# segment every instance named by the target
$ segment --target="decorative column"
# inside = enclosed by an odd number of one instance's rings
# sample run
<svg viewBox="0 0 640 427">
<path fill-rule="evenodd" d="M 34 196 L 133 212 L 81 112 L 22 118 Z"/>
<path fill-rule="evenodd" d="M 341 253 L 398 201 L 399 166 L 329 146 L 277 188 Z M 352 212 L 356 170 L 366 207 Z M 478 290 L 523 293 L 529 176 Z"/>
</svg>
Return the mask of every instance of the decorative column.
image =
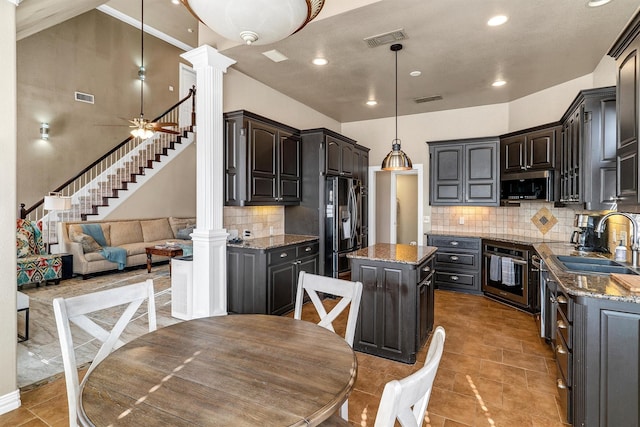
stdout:
<svg viewBox="0 0 640 427">
<path fill-rule="evenodd" d="M 204 45 L 180 55 L 192 63 L 196 71 L 196 107 L 197 205 L 196 227 L 192 233 L 193 247 L 193 318 L 227 314 L 226 243 L 228 233 L 223 227 L 224 185 L 224 161 L 223 84 L 223 74 L 235 61 L 221 54 L 210 46 Z"/>
</svg>

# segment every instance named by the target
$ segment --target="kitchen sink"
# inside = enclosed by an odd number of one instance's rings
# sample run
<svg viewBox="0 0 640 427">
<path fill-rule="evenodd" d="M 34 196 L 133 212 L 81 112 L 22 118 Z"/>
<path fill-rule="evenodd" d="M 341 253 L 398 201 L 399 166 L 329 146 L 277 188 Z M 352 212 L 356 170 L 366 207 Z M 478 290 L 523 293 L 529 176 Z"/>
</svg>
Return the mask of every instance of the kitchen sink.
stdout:
<svg viewBox="0 0 640 427">
<path fill-rule="evenodd" d="M 595 274 L 608 274 L 612 273 L 627 274 L 638 274 L 633 270 L 617 262 L 608 259 L 587 257 L 571 256 L 556 256 L 556 258 L 564 268 L 568 272 Z"/>
</svg>

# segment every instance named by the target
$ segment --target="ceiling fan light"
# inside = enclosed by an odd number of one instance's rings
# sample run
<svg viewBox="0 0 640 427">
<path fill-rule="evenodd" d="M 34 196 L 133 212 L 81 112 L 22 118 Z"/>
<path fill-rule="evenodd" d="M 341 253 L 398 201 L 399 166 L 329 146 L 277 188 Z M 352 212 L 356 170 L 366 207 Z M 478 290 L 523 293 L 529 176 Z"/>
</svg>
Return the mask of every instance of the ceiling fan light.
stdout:
<svg viewBox="0 0 640 427">
<path fill-rule="evenodd" d="M 215 32 L 228 39 L 248 44 L 265 45 L 284 39 L 302 28 L 317 16 L 324 4 L 324 0 L 220 0 L 216 1 L 204 0 L 182 0 L 187 7 L 198 19 Z"/>
</svg>

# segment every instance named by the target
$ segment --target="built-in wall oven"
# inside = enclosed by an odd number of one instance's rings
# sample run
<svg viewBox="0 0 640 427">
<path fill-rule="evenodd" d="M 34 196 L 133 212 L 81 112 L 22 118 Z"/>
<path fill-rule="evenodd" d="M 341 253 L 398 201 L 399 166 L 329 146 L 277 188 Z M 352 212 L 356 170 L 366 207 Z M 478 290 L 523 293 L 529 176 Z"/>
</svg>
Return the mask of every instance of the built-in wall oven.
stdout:
<svg viewBox="0 0 640 427">
<path fill-rule="evenodd" d="M 483 240 L 483 268 L 482 289 L 485 295 L 492 297 L 509 304 L 534 313 L 539 311 L 539 258 L 531 246 L 488 240 Z"/>
</svg>

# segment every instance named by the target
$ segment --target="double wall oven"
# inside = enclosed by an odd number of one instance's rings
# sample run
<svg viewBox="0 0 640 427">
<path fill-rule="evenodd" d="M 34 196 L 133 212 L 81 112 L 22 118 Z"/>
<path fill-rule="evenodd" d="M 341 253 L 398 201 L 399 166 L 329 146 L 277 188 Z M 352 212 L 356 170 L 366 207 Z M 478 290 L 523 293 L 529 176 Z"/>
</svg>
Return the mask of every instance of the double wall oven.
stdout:
<svg viewBox="0 0 640 427">
<path fill-rule="evenodd" d="M 483 240 L 483 250 L 482 289 L 486 295 L 530 312 L 538 312 L 540 308 L 539 293 L 539 276 L 540 260 L 531 246 L 500 241 Z"/>
</svg>

